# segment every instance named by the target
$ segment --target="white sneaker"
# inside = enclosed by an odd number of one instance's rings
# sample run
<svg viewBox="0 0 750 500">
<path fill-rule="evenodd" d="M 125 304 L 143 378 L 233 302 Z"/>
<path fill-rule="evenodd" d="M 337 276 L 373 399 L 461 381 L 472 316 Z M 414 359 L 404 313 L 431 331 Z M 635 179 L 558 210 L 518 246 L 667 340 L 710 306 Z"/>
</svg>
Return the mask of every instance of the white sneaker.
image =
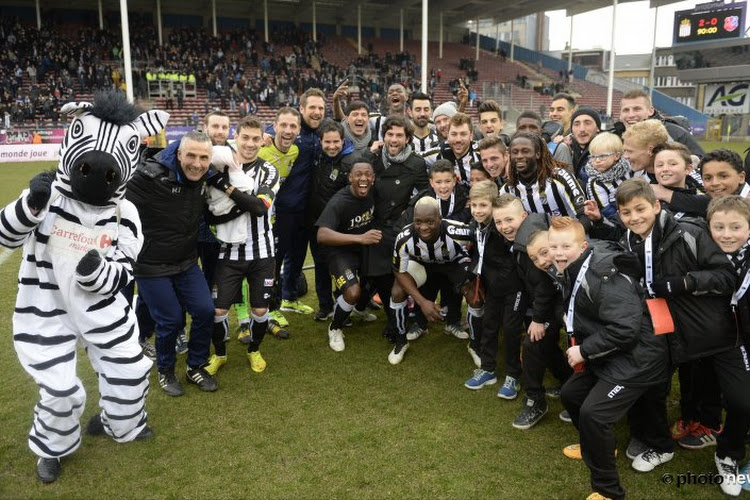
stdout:
<svg viewBox="0 0 750 500">
<path fill-rule="evenodd" d="M 427 333 L 427 329 L 421 328 L 418 323 L 414 322 L 411 326 L 407 332 L 406 337 L 408 341 L 412 341 L 416 340 L 421 337 Z"/>
<path fill-rule="evenodd" d="M 329 345 L 331 349 L 337 352 L 342 352 L 345 348 L 344 335 L 341 329 L 331 329 L 330 326 L 328 331 L 329 341 Z"/>
<path fill-rule="evenodd" d="M 671 460 L 674 456 L 674 452 L 661 453 L 649 448 L 648 450 L 636 456 L 632 463 L 633 469 L 640 472 L 649 472 L 658 466 Z"/>
<path fill-rule="evenodd" d="M 388 356 L 388 360 L 392 365 L 396 365 L 400 363 L 403 359 L 405 353 L 409 347 L 409 343 L 399 343 L 397 342 L 393 349 Z"/>
<path fill-rule="evenodd" d="M 736 461 L 729 457 L 721 459 L 715 454 L 715 462 L 717 467 L 718 473 L 722 476 L 723 480 L 720 484 L 723 493 L 732 496 L 739 496 L 742 490 L 742 484 L 737 480 L 738 476 L 738 465 Z"/>
<path fill-rule="evenodd" d="M 481 360 L 477 353 L 476 352 L 471 346 L 471 344 L 467 344 L 467 349 L 473 361 L 477 368 L 481 368 Z"/>
<path fill-rule="evenodd" d="M 350 317 L 355 320 L 366 322 L 373 322 L 377 320 L 377 316 L 370 312 L 365 309 L 364 311 L 360 311 L 355 308 L 351 312 Z"/>
<path fill-rule="evenodd" d="M 460 324 L 453 324 L 449 325 L 446 325 L 444 331 L 447 335 L 451 335 L 458 339 L 464 340 L 469 339 L 470 336 L 469 333 L 462 329 Z"/>
</svg>

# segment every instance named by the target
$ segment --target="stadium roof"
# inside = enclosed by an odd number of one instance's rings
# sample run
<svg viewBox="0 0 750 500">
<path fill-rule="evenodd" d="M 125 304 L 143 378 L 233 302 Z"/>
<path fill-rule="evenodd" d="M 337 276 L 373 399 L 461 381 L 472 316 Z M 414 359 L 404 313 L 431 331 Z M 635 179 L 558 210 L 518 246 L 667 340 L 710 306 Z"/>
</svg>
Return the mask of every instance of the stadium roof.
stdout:
<svg viewBox="0 0 750 500">
<path fill-rule="evenodd" d="M 511 3 L 494 0 L 429 0 L 428 12 L 431 23 L 437 25 L 441 11 L 446 26 L 454 26 L 476 19 L 491 19 L 498 24 L 539 12 L 565 9 L 570 16 L 613 5 L 611 0 L 517 0 Z M 317 23 L 357 25 L 357 5 L 361 4 L 362 25 L 373 26 L 373 19 L 381 27 L 398 27 L 400 10 L 404 8 L 404 20 L 407 30 L 421 24 L 422 0 L 316 0 Z M 311 22 L 313 0 L 268 0 L 269 19 L 294 19 L 300 22 Z M 215 0 L 218 17 L 248 17 L 263 18 L 263 0 Z M 211 0 L 161 0 L 162 14 L 172 13 L 211 16 Z M 68 0 L 63 3 L 53 0 L 39 0 L 42 10 L 59 8 L 72 9 L 98 10 L 98 0 Z M 155 11 L 156 0 L 128 0 L 129 11 Z M 35 0 L 0 0 L 0 6 L 10 5 L 35 8 Z M 119 10 L 119 0 L 101 0 L 105 11 Z M 679 0 L 650 0 L 651 7 L 674 3 Z M 620 0 L 620 4 L 638 0 Z"/>
</svg>

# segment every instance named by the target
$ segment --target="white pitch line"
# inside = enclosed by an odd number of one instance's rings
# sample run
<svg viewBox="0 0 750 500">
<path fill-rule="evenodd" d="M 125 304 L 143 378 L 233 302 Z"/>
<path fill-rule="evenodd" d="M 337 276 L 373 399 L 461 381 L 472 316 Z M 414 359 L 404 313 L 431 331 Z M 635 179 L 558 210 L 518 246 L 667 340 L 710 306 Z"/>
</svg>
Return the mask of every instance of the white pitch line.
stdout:
<svg viewBox="0 0 750 500">
<path fill-rule="evenodd" d="M 6 249 L 2 248 L 4 249 L 0 249 L 0 266 L 2 266 L 10 257 L 13 253 L 15 251 Z"/>
</svg>

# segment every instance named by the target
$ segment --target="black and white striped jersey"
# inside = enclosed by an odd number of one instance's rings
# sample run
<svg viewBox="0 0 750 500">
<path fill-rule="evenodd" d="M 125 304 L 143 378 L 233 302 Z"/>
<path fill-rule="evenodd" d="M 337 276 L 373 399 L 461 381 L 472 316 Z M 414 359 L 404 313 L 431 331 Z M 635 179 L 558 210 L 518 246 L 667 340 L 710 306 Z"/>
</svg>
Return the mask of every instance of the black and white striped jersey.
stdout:
<svg viewBox="0 0 750 500">
<path fill-rule="evenodd" d="M 273 201 L 279 188 L 279 177 L 276 167 L 258 157 L 253 163 L 241 165 L 243 170 L 255 187 L 250 194 L 257 196 L 263 196 L 268 202 L 268 210 L 263 216 L 255 216 L 249 213 L 243 213 L 238 217 L 247 227 L 247 240 L 243 243 L 232 243 L 222 242 L 219 255 L 220 259 L 236 261 L 247 261 L 265 258 L 271 258 L 275 256 L 275 248 L 271 222 Z M 215 150 L 212 162 L 216 165 L 217 157 Z"/>
<path fill-rule="evenodd" d="M 426 242 L 419 237 L 413 223 L 407 225 L 397 237 L 394 248 L 393 267 L 396 272 L 406 272 L 408 264 L 412 260 L 421 264 L 443 264 L 453 262 L 458 262 L 462 263 L 470 261 L 469 248 L 472 238 L 471 229 L 467 224 L 447 219 L 442 219 L 437 239 L 431 243 Z"/>
<path fill-rule="evenodd" d="M 591 177 L 586 181 L 586 197 L 596 202 L 601 212 L 605 210 L 610 206 L 616 206 L 615 196 L 617 188 L 626 180 L 633 178 L 634 174 L 631 170 L 627 170 L 622 176 L 608 181 Z"/>
<path fill-rule="evenodd" d="M 424 157 L 424 153 L 430 150 L 441 147 L 441 140 L 433 124 L 429 124 L 429 134 L 426 136 L 421 138 L 414 135 L 412 139 L 412 146 L 414 151 L 419 155 Z"/>
<path fill-rule="evenodd" d="M 476 142 L 471 142 L 468 151 L 462 157 L 458 158 L 447 143 L 443 145 L 436 159 L 445 159 L 453 163 L 455 173 L 460 183 L 470 187 L 470 177 L 471 165 L 475 163 L 481 163 L 481 159 Z"/>
<path fill-rule="evenodd" d="M 583 214 L 584 204 L 585 199 L 583 190 L 576 179 L 570 173 L 563 169 L 556 169 L 542 187 L 536 180 L 532 185 L 528 186 L 519 181 L 514 185 L 506 183 L 500 188 L 501 193 L 507 193 L 519 197 L 528 213 L 543 213 L 553 216 L 569 216 L 575 218 Z"/>
</svg>

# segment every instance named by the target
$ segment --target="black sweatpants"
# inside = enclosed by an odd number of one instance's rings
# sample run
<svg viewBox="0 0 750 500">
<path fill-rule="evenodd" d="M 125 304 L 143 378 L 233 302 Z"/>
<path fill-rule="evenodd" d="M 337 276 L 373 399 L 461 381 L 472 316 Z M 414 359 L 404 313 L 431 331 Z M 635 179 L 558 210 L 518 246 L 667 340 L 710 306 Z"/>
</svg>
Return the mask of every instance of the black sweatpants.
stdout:
<svg viewBox="0 0 750 500">
<path fill-rule="evenodd" d="M 662 453 L 669 453 L 674 451 L 674 442 L 671 437 L 666 412 L 666 399 L 671 389 L 671 377 L 663 383 L 649 387 L 628 411 L 628 422 L 631 438 L 636 438 L 650 448 Z"/>
<path fill-rule="evenodd" d="M 620 420 L 643 394 L 648 390 L 650 386 L 636 387 L 608 382 L 597 377 L 588 367 L 581 372 L 576 372 L 570 377 L 561 390 L 562 403 L 570 415 L 573 423 L 579 431 L 582 456 L 591 473 L 591 486 L 593 490 L 608 498 L 621 499 L 625 497 L 625 489 L 620 485 L 615 458 L 616 441 L 613 430 L 615 423 Z"/>
<path fill-rule="evenodd" d="M 721 424 L 721 394 L 713 364 L 709 359 L 698 359 L 678 365 L 678 375 L 680 386 L 680 405 L 682 418 L 685 422 L 696 421 L 712 429 L 718 429 Z"/>
<path fill-rule="evenodd" d="M 533 342 L 528 335 L 524 335 L 522 343 L 522 369 L 521 382 L 526 392 L 527 398 L 537 402 L 546 396 L 543 381 L 545 373 L 548 367 L 554 377 L 564 384 L 571 375 L 573 371 L 567 362 L 566 358 L 559 345 L 561 323 L 555 322 L 548 325 L 544 338 Z"/>
<path fill-rule="evenodd" d="M 460 292 L 456 290 L 451 282 L 445 276 L 433 274 L 428 274 L 427 282 L 419 289 L 420 293 L 427 299 L 433 301 L 436 299 L 438 292 L 440 292 L 441 298 L 441 304 L 447 307 L 447 313 L 445 317 L 446 326 L 460 323 L 461 315 L 461 307 L 463 297 Z M 420 307 L 416 306 L 414 309 L 416 323 L 422 328 L 426 328 L 428 323 Z"/>
<path fill-rule="evenodd" d="M 527 297 L 521 290 L 514 293 L 498 294 L 492 290 L 497 289 L 498 293 L 502 287 L 496 283 L 485 287 L 485 294 L 484 313 L 480 336 L 475 341 L 479 348 L 478 354 L 481 360 L 481 368 L 486 371 L 495 372 L 497 365 L 498 341 L 499 330 L 501 326 L 503 331 L 505 375 L 519 379 L 522 371 L 520 358 L 521 346 L 521 340 L 524 330 L 524 321 Z"/>
<path fill-rule="evenodd" d="M 717 439 L 717 455 L 721 458 L 730 457 L 735 460 L 739 461 L 745 458 L 745 446 L 744 441 L 750 426 L 750 359 L 746 346 L 742 345 L 703 359 L 712 363 L 724 401 L 726 409 L 726 416 L 724 429 Z"/>
</svg>

